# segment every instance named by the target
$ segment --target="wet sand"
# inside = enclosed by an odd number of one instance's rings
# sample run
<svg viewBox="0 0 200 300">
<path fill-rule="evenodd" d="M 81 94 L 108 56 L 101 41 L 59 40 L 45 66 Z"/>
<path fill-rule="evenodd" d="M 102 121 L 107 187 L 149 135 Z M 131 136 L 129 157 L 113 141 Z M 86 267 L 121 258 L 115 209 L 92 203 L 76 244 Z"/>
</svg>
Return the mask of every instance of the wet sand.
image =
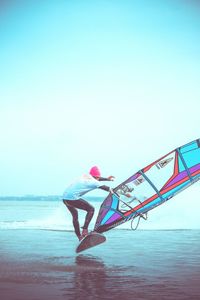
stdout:
<svg viewBox="0 0 200 300">
<path fill-rule="evenodd" d="M 0 235 L 0 294 L 2 300 L 10 300 L 65 299 L 69 300 L 76 299 L 125 299 L 180 300 L 200 300 L 200 256 L 199 252 L 200 240 L 200 231 L 139 231 L 135 232 L 124 230 L 114 230 L 106 234 L 107 242 L 86 252 L 76 255 L 75 250 L 77 242 L 73 232 L 38 230 L 1 230 Z"/>
</svg>

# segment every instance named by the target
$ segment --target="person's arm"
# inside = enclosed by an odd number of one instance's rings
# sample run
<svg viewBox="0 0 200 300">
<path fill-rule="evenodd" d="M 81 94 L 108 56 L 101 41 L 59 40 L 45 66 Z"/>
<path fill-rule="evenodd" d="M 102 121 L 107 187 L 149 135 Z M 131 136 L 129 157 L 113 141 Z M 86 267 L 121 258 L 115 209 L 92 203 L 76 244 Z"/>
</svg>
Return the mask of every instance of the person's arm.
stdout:
<svg viewBox="0 0 200 300">
<path fill-rule="evenodd" d="M 113 181 L 115 177 L 114 176 L 110 176 L 106 178 L 104 177 L 99 177 L 99 181 Z"/>
<path fill-rule="evenodd" d="M 99 188 L 108 192 L 112 192 L 111 193 L 113 192 L 112 188 L 109 187 L 105 185 L 101 186 Z"/>
</svg>

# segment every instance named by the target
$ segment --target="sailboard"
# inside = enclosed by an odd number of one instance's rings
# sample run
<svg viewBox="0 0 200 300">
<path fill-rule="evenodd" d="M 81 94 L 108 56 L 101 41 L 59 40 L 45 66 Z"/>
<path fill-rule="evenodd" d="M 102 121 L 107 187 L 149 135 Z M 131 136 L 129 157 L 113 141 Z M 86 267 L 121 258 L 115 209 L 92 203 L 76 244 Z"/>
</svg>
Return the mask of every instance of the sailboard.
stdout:
<svg viewBox="0 0 200 300">
<path fill-rule="evenodd" d="M 177 148 L 140 170 L 135 173 L 116 187 L 113 189 L 113 193 L 110 193 L 103 202 L 100 208 L 95 225 L 94 231 L 98 233 L 103 233 L 123 223 L 141 216 L 144 216 L 147 212 L 164 203 L 173 197 L 178 193 L 189 187 L 200 179 L 200 138 L 189 143 Z M 129 198 L 122 196 L 127 193 L 131 194 Z"/>
<path fill-rule="evenodd" d="M 87 249 L 98 245 L 106 241 L 106 237 L 100 233 L 92 232 L 90 233 L 82 239 L 76 249 L 77 254 L 78 253 L 83 251 Z"/>
</svg>

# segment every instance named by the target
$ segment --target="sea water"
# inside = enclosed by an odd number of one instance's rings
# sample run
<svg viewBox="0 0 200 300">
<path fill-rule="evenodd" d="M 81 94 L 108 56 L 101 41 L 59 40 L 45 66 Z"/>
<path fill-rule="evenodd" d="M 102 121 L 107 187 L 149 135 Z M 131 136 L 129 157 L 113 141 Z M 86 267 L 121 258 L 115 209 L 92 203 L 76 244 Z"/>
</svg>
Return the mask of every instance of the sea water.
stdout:
<svg viewBox="0 0 200 300">
<path fill-rule="evenodd" d="M 0 197 L 0 229 L 41 229 L 64 230 L 73 231 L 72 218 L 71 214 L 64 204 L 61 196 L 25 196 L 21 197 Z M 183 194 L 175 197 L 149 212 L 147 221 L 141 220 L 138 228 L 146 230 L 164 230 L 169 229 L 173 230 L 178 229 L 200 229 L 200 222 L 198 206 L 199 202 L 197 195 L 199 186 L 198 185 L 195 190 L 189 189 Z M 89 229 L 93 230 L 99 209 L 105 197 L 89 197 L 84 198 L 95 208 L 95 212 L 89 228 Z M 134 229 L 137 225 L 137 221 L 136 219 L 132 222 L 130 221 L 125 223 L 114 229 L 115 230 L 123 229 L 128 230 Z M 81 227 L 84 223 L 86 212 L 82 210 L 78 210 L 80 225 Z M 195 192 L 192 195 L 191 191 Z"/>
<path fill-rule="evenodd" d="M 62 197 L 58 196 L 26 196 L 22 197 L 4 197 L 0 198 L 0 229 L 41 229 L 64 230 L 73 230 L 72 218 L 70 213 L 62 201 Z M 96 197 L 89 201 L 91 205 L 93 205 L 95 209 L 95 214 L 91 223 L 91 227 L 93 227 L 100 206 L 103 199 L 100 197 Z M 86 212 L 82 210 L 79 210 L 79 216 L 80 224 L 84 223 Z"/>
</svg>

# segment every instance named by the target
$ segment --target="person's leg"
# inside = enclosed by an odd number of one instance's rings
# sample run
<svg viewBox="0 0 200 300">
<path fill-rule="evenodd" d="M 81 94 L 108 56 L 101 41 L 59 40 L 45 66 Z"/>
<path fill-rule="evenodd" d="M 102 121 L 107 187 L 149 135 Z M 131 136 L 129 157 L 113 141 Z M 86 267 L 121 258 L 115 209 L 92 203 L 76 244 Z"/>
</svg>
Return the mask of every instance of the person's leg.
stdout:
<svg viewBox="0 0 200 300">
<path fill-rule="evenodd" d="M 74 210 L 73 213 L 74 213 L 73 222 L 76 234 L 79 233 L 80 231 L 80 229 L 78 221 L 78 214 L 76 210 L 76 208 L 81 209 L 87 211 L 86 218 L 85 216 L 85 221 L 83 227 L 82 236 L 84 236 L 88 234 L 88 227 L 91 220 L 94 214 L 94 207 L 91 205 L 86 201 L 82 199 L 78 199 L 80 200 L 63 200 L 63 201 L 70 211 L 69 207 L 70 208 L 74 208 L 77 214 L 77 216 L 76 217 Z M 79 228 L 79 232 L 78 231 Z"/>
<path fill-rule="evenodd" d="M 78 206 L 75 206 L 78 208 L 79 205 L 79 208 L 84 210 L 88 212 L 87 213 L 86 215 L 84 224 L 82 228 L 84 229 L 88 229 L 89 224 L 91 221 L 94 214 L 94 207 L 86 201 L 82 199 L 78 200 L 75 200 L 78 202 Z"/>
<path fill-rule="evenodd" d="M 83 227 L 82 236 L 84 236 L 88 234 L 88 227 L 91 220 L 94 214 L 94 207 L 91 205 L 86 201 L 82 199 L 78 199 L 80 200 L 73 200 L 73 207 L 87 211 L 86 218 L 85 216 L 85 221 Z"/>
<path fill-rule="evenodd" d="M 70 202 L 71 202 L 73 201 L 63 200 L 64 204 L 65 204 L 72 215 L 73 220 L 73 224 L 75 231 L 76 234 L 79 240 L 81 240 L 81 236 L 82 238 L 80 231 L 80 227 L 78 219 L 78 213 L 77 209 L 72 206 Z"/>
</svg>

